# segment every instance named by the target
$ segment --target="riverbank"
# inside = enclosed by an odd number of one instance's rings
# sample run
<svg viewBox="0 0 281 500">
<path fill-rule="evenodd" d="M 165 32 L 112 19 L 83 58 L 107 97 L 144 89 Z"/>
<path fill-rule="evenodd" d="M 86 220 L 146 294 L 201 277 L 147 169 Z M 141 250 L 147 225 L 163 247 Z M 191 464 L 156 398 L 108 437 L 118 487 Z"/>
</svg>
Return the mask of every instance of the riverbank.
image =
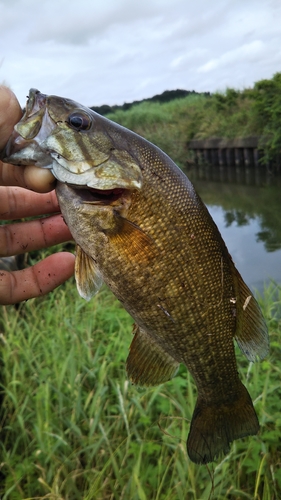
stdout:
<svg viewBox="0 0 281 500">
<path fill-rule="evenodd" d="M 275 160 L 281 148 L 281 125 L 280 121 L 281 105 L 281 73 L 277 73 L 271 80 L 263 80 L 255 84 L 253 88 L 240 91 L 233 89 L 227 89 L 224 93 L 204 94 L 192 94 L 180 99 L 176 99 L 166 103 L 152 102 L 144 102 L 133 106 L 127 110 L 118 110 L 107 117 L 143 136 L 161 148 L 180 166 L 184 166 L 188 160 L 192 158 L 189 154 L 188 145 L 191 140 L 202 140 L 210 138 L 241 139 L 254 136 L 259 138 L 259 147 L 263 149 L 265 154 L 264 163 Z"/>
</svg>

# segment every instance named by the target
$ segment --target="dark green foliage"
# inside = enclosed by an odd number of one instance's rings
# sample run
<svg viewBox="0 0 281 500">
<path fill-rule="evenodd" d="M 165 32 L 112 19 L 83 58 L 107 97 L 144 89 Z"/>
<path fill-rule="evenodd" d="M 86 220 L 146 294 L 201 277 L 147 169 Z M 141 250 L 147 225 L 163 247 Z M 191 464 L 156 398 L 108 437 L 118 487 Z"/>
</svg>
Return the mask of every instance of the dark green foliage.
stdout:
<svg viewBox="0 0 281 500">
<path fill-rule="evenodd" d="M 250 96 L 253 101 L 253 110 L 256 115 L 256 120 L 259 125 L 259 129 L 261 136 L 260 145 L 264 148 L 265 154 L 264 163 L 274 159 L 281 153 L 281 73 L 276 73 L 271 80 L 262 80 L 256 83 L 250 94 Z"/>
<path fill-rule="evenodd" d="M 106 115 L 112 112 L 113 112 L 113 108 L 111 106 L 107 105 L 103 105 L 99 106 L 92 106 L 91 109 L 96 112 L 100 114 L 101 115 Z"/>
<path fill-rule="evenodd" d="M 166 103 L 171 101 L 175 99 L 180 99 L 185 97 L 189 95 L 203 95 L 207 96 L 211 94 L 208 92 L 200 94 L 194 91 L 190 91 L 178 89 L 177 90 L 165 91 L 161 94 L 157 94 L 151 98 L 144 99 L 140 101 L 134 101 L 130 103 L 126 103 L 126 102 L 122 105 L 116 105 L 110 106 L 106 105 L 98 106 L 92 106 L 91 109 L 98 113 L 102 115 L 107 115 L 115 112 L 120 110 L 125 111 L 130 109 L 134 106 L 141 103 L 146 102 L 153 102 Z"/>
<path fill-rule="evenodd" d="M 240 97 L 241 93 L 240 91 L 236 91 L 235 89 L 227 88 L 226 92 L 224 94 L 217 92 L 213 94 L 212 95 L 212 99 L 214 102 L 214 106 L 217 110 L 218 112 L 225 111 L 229 111 L 233 112 L 234 109 L 237 105 L 238 98 Z"/>
</svg>

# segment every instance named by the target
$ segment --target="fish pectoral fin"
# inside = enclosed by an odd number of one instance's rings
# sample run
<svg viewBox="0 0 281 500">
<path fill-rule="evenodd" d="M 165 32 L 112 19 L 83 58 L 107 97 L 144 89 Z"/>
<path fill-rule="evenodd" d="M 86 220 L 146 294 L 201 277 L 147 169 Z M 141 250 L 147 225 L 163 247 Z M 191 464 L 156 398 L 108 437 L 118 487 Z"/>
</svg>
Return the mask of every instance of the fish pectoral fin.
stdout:
<svg viewBox="0 0 281 500">
<path fill-rule="evenodd" d="M 77 289 L 81 297 L 89 301 L 99 290 L 103 282 L 102 278 L 98 269 L 93 259 L 86 254 L 78 244 L 76 247 L 75 270 L 75 277 Z"/>
<path fill-rule="evenodd" d="M 211 406 L 202 397 L 198 396 L 191 423 L 189 435 L 187 441 L 187 450 L 189 457 L 194 463 L 203 464 L 214 461 L 221 453 L 226 454 L 229 452 L 230 444 L 233 440 L 257 434 L 259 427 L 258 419 L 249 394 L 244 385 L 239 381 L 237 393 L 237 397 L 233 402 L 221 403 L 217 402 Z"/>
<path fill-rule="evenodd" d="M 252 293 L 242 279 L 238 271 L 236 271 L 238 284 L 239 296 L 236 304 L 237 310 L 236 314 L 237 318 L 237 326 L 235 338 L 240 348 L 249 361 L 255 361 L 258 356 L 261 360 L 268 354 L 269 348 L 269 340 L 267 327 L 259 306 Z"/>
<path fill-rule="evenodd" d="M 126 253 L 129 257 L 140 261 L 144 260 L 145 261 L 150 257 L 153 251 L 154 245 L 153 239 L 143 231 L 138 225 L 122 216 L 116 211 L 114 211 L 115 225 L 114 231 L 106 231 L 107 236 L 109 237 L 112 243 L 120 249 L 120 253 Z"/>
<path fill-rule="evenodd" d="M 179 365 L 179 363 L 171 356 L 142 329 L 135 325 L 134 337 L 130 347 L 130 352 L 126 364 L 127 374 L 132 383 L 143 386 L 151 386 L 160 384 L 169 380 L 176 375 Z"/>
</svg>

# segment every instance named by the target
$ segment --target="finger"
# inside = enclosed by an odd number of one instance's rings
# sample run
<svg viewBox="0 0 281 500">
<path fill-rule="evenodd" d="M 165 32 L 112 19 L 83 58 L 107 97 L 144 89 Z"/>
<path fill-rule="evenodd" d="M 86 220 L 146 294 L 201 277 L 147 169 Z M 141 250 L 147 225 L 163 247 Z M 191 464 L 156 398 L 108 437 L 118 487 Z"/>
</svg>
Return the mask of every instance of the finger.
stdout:
<svg viewBox="0 0 281 500">
<path fill-rule="evenodd" d="M 0 185 L 5 186 L 16 186 L 23 187 L 27 189 L 41 193 L 45 193 L 54 189 L 56 181 L 50 170 L 34 166 L 22 167 L 0 162 Z"/>
<path fill-rule="evenodd" d="M 70 241 L 72 237 L 63 219 L 62 214 L 30 221 L 4 225 L 0 227 L 0 257 L 4 257 L 46 248 L 63 242 Z"/>
<path fill-rule="evenodd" d="M 4 147 L 9 137 L 12 132 L 14 126 L 21 118 L 23 113 L 19 103 L 14 93 L 6 86 L 0 85 L 0 150 Z"/>
<path fill-rule="evenodd" d="M 44 193 L 53 190 L 57 181 L 49 169 L 46 169 L 34 166 L 28 166 L 23 169 L 24 171 L 24 178 L 26 185 L 28 189 L 36 191 L 40 193 Z"/>
<path fill-rule="evenodd" d="M 11 272 L 0 271 L 0 304 L 4 305 L 13 304 L 35 297 L 41 296 L 48 293 L 68 279 L 74 273 L 74 264 L 75 256 L 67 252 L 62 252 L 50 256 L 34 266 L 20 271 Z"/>
<path fill-rule="evenodd" d="M 17 187 L 4 187 L 0 186 L 0 219 L 4 220 L 8 220 L 47 214 L 60 211 L 60 210 L 55 191 L 45 194 L 35 193 L 25 189 Z"/>
</svg>

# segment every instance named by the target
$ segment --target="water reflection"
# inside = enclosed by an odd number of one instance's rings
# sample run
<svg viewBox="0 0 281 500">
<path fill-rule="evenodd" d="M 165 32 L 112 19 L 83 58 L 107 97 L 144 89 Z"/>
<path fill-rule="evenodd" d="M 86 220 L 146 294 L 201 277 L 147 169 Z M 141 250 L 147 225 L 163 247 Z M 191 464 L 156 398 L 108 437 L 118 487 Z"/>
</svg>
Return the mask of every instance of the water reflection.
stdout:
<svg viewBox="0 0 281 500">
<path fill-rule="evenodd" d="M 262 291 L 265 283 L 273 279 L 281 284 L 281 174 L 270 172 L 263 168 L 248 168 L 204 166 L 195 166 L 185 171 L 193 183 L 209 210 L 219 229 L 236 264 L 244 279 L 250 287 Z"/>
<path fill-rule="evenodd" d="M 215 182 L 236 184 L 254 186 L 258 186 L 271 185 L 277 182 L 280 187 L 281 185 L 281 171 L 276 169 L 272 169 L 265 167 L 253 168 L 255 167 L 227 166 L 201 165 L 195 165 L 193 164 L 188 167 L 186 171 L 195 179 Z"/>
</svg>

